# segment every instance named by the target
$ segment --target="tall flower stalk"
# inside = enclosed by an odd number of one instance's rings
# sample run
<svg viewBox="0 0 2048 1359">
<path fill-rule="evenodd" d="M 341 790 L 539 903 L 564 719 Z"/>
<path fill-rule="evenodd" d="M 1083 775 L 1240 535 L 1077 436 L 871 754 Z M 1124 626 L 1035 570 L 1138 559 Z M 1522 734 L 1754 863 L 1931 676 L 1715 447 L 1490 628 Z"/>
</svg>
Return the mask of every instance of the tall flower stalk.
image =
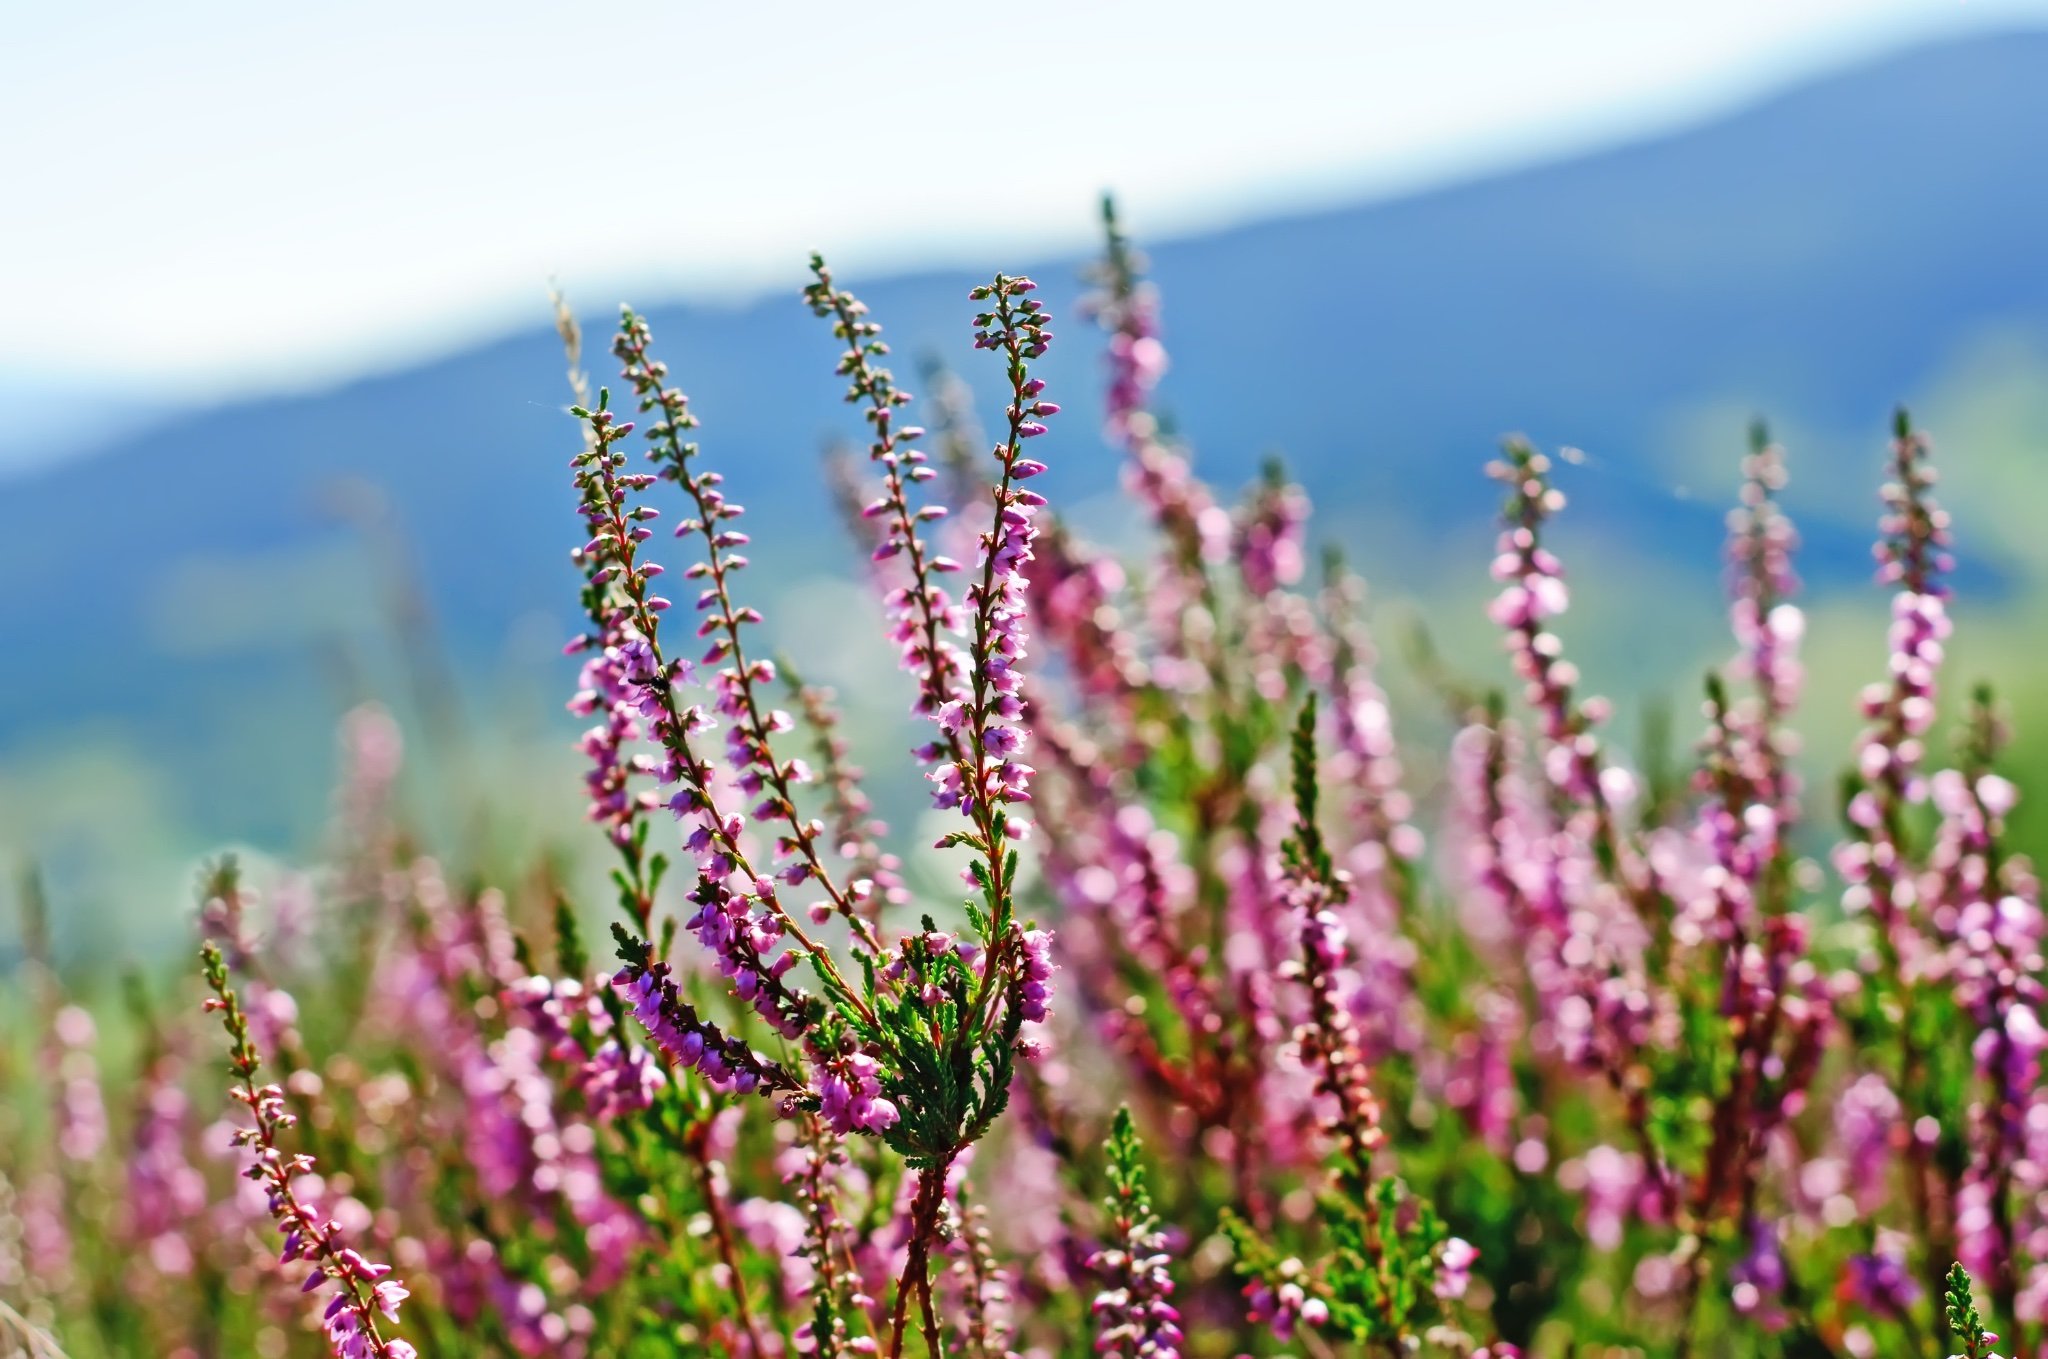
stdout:
<svg viewBox="0 0 2048 1359">
<path fill-rule="evenodd" d="M 1870 1016 L 1895 1054 L 1894 1087 L 1906 1103 L 1905 1176 L 1924 1247 L 1924 1279 L 1929 1296 L 1940 1295 L 1944 1262 L 1955 1258 L 1954 1177 L 1945 1167 L 1956 1162 L 1938 1144 L 1960 1138 L 1960 1130 L 1944 1123 L 1927 1096 L 1936 1085 L 1928 1069 L 1942 1049 L 1936 1007 L 1925 1003 L 1938 961 L 1916 891 L 1913 848 L 1908 837 L 1908 812 L 1927 798 L 1926 739 L 1936 720 L 1937 680 L 1950 627 L 1946 609 L 1949 520 L 1933 498 L 1934 476 L 1928 442 L 1903 409 L 1896 414 L 1876 550 L 1879 582 L 1892 590 L 1887 679 L 1867 686 L 1860 697 L 1867 725 L 1857 741 L 1855 772 L 1846 788 L 1847 837 L 1836 850 L 1835 863 L 1846 883 L 1844 910 L 1868 918 L 1877 948 L 1881 986 L 1871 994 L 1895 999 L 1897 1012 L 1876 1011 Z M 1946 1323 L 1937 1311 L 1935 1329 L 1941 1336 Z"/>
<path fill-rule="evenodd" d="M 321 1324 L 335 1359 L 415 1359 L 416 1351 L 407 1340 L 383 1334 L 378 1317 L 393 1325 L 410 1290 L 390 1275 L 390 1266 L 371 1263 L 348 1243 L 340 1223 L 300 1197 L 296 1184 L 314 1168 L 311 1156 L 287 1150 L 282 1137 L 298 1122 L 287 1108 L 282 1087 L 256 1083 L 262 1063 L 220 950 L 210 942 L 202 950 L 205 978 L 211 993 L 205 1009 L 219 1014 L 230 1044 L 231 1096 L 249 1112 L 251 1123 L 234 1131 L 233 1145 L 248 1152 L 244 1174 L 266 1193 L 270 1214 L 283 1235 L 281 1261 L 288 1264 L 304 1260 L 312 1265 L 302 1291 L 329 1293 Z"/>
</svg>

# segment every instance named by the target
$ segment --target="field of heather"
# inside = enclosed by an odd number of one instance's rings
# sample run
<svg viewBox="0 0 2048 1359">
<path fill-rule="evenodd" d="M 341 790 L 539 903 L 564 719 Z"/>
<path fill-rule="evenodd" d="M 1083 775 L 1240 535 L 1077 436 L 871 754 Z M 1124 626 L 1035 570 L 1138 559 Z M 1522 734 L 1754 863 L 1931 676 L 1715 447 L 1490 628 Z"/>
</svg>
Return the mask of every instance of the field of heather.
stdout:
<svg viewBox="0 0 2048 1359">
<path fill-rule="evenodd" d="M 2048 1359 L 2048 652 L 2048 178 L 2048 0 L 1720 0 L 1714 3 L 1036 0 L 1026 6 L 359 1 L 344 7 L 84 0 L 10 12 L 0 71 L 0 231 L 0 1359 Z"/>
<path fill-rule="evenodd" d="M 256 873 L 223 855 L 199 876 L 186 975 L 137 972 L 124 1010 L 97 1017 L 66 994 L 36 889 L 10 1023 L 0 1256 L 5 1352 L 33 1355 L 1120 1355 L 1406 1355 L 2039 1353 L 2048 1287 L 2048 1130 L 2039 883 L 2004 831 L 2016 800 L 1999 697 L 1946 667 L 1951 533 L 1929 439 L 1903 410 L 1871 455 L 1875 590 L 1888 600 L 1839 788 L 1804 778 L 1795 759 L 1804 686 L 1797 529 L 1779 502 L 1796 460 L 1761 427 L 1729 430 L 1725 661 L 1707 676 L 1687 737 L 1660 763 L 1630 759 L 1556 629 L 1571 607 L 1570 565 L 1552 549 L 1574 466 L 1513 438 L 1487 467 L 1500 505 L 1488 615 L 1506 658 L 1495 674 L 1427 673 L 1454 731 L 1420 783 L 1384 691 L 1362 584 L 1335 549 L 1316 561 L 1307 496 L 1277 468 L 1233 504 L 1199 479 L 1159 416 L 1158 298 L 1106 206 L 1106 248 L 1081 314 L 1055 323 L 1029 278 L 998 274 L 959 299 L 959 363 L 993 367 L 1005 400 L 920 404 L 891 371 L 883 323 L 814 256 L 804 297 L 866 453 L 837 466 L 850 571 L 864 577 L 923 738 L 886 768 L 851 765 L 835 694 L 798 679 L 810 658 L 768 654 L 748 581 L 747 475 L 719 468 L 646 320 L 629 310 L 592 353 L 565 303 L 560 536 L 585 625 L 571 638 L 588 844 L 609 855 L 611 891 L 583 901 L 543 862 L 501 881 L 449 867 L 396 794 L 405 740 L 378 706 L 349 712 L 326 855 Z M 1094 547 L 1034 488 L 1052 460 L 1107 446 L 1148 534 L 1133 554 Z M 1106 428 L 1075 431 L 1036 365 L 1057 344 L 1099 350 Z M 875 818 L 876 788 L 919 783 L 944 832 L 907 841 Z"/>
</svg>

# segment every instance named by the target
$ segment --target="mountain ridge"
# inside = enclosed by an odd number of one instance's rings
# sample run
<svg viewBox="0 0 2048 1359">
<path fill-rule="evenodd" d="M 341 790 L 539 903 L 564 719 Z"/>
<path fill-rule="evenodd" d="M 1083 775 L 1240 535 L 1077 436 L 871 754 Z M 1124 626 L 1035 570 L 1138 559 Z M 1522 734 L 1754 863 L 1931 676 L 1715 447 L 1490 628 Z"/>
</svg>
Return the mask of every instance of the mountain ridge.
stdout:
<svg viewBox="0 0 2048 1359">
<path fill-rule="evenodd" d="M 1418 193 L 1149 244 L 1173 359 L 1165 400 L 1209 473 L 1227 487 L 1247 480 L 1267 453 L 1282 450 L 1336 533 L 1395 594 L 1439 595 L 1483 556 L 1491 497 L 1476 470 L 1504 431 L 1587 449 L 1589 470 L 1573 472 L 1574 518 L 1657 570 L 1696 573 L 1713 561 L 1742 416 L 1763 411 L 1801 431 L 1794 474 L 1811 575 L 1825 585 L 1861 577 L 1883 427 L 1894 401 L 1916 399 L 1985 333 L 2048 337 L 2048 273 L 2034 259 L 2033 226 L 2048 217 L 2048 184 L 2024 172 L 2048 125 L 2048 30 L 1938 43 L 1837 73 L 1690 129 Z M 0 629 L 40 642 L 0 660 L 0 761 L 42 757 L 85 728 L 111 732 L 163 769 L 225 771 L 249 754 L 252 719 L 290 730 L 297 751 L 326 751 L 321 654 L 372 632 L 381 565 L 333 508 L 338 484 L 371 487 L 388 505 L 465 683 L 553 673 L 508 639 L 570 628 L 568 456 L 574 445 L 558 344 L 536 327 L 327 389 L 187 413 L 84 455 L 0 482 L 0 580 Z M 830 371 L 835 346 L 791 291 L 749 303 L 650 307 L 656 341 L 705 422 L 702 439 L 787 579 L 841 570 L 845 554 L 814 459 L 822 441 L 861 433 Z M 1098 345 L 1075 312 L 1077 260 L 1034 267 L 1063 325 L 1043 372 L 1065 406 L 1045 483 L 1056 504 L 1114 510 L 1114 459 L 1099 446 Z M 968 271 L 951 269 L 844 283 L 863 295 L 896 344 L 900 369 L 934 348 L 993 395 L 966 345 Z M 318 791 L 283 794 L 280 768 L 215 807 L 199 794 L 193 812 L 209 833 L 284 835 L 318 808 Z M 1685 447 L 1698 438 L 1730 451 L 1720 480 L 1679 495 Z M 1974 558 L 1979 584 L 1996 590 L 2003 570 L 1995 548 Z M 207 590 L 240 574 L 253 584 L 224 604 Z M 610 371 L 593 323 L 591 368 Z"/>
</svg>

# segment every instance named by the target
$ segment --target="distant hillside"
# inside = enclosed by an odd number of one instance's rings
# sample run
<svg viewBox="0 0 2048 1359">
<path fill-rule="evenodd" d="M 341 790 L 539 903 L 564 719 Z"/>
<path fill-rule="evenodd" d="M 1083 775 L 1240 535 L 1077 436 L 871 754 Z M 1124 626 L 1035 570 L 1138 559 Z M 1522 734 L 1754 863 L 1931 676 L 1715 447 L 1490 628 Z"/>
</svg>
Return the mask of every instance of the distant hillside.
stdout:
<svg viewBox="0 0 2048 1359">
<path fill-rule="evenodd" d="M 1475 470 L 1505 430 L 1587 450 L 1569 479 L 1582 522 L 1653 571 L 1710 572 L 1743 418 L 1762 410 L 1793 431 L 1811 574 L 1825 584 L 1860 576 L 1882 426 L 1895 400 L 1916 399 L 1986 336 L 2048 337 L 2047 182 L 2036 170 L 2048 127 L 2048 34 L 2014 34 L 1923 49 L 1809 85 L 1697 130 L 1427 194 L 1150 244 L 1174 361 L 1165 396 L 1211 474 L 1235 484 L 1271 452 L 1285 454 L 1388 593 L 1430 597 L 1477 580 L 1491 495 Z M 382 489 L 446 635 L 458 684 L 481 694 L 535 693 L 552 713 L 560 666 L 544 657 L 570 624 L 568 454 L 574 444 L 555 339 L 539 315 L 531 330 L 439 362 L 305 396 L 186 415 L 5 485 L 0 517 L 0 767 L 33 765 L 88 737 L 161 773 L 192 833 L 280 838 L 305 833 L 322 795 L 298 764 L 324 764 L 335 694 L 350 687 L 352 642 L 377 633 L 373 557 L 333 512 L 338 478 Z M 796 268 L 784 293 L 741 308 L 655 307 L 653 331 L 704 421 L 702 440 L 752 514 L 761 552 L 804 571 L 843 570 L 846 559 L 813 468 L 825 438 L 859 431 L 839 402 L 829 337 L 798 301 Z M 1113 465 L 1095 438 L 1099 347 L 1074 309 L 1079 261 L 989 260 L 1038 275 L 1065 323 L 1046 374 L 1069 412 L 1049 450 L 1055 502 L 1080 503 L 1113 485 Z M 929 349 L 984 379 L 969 353 L 965 274 L 847 282 L 869 301 L 907 371 Z M 1979 584 L 1995 589 L 2005 570 L 1996 551 L 1976 558 Z M 584 298 L 594 337 L 607 319 Z"/>
</svg>

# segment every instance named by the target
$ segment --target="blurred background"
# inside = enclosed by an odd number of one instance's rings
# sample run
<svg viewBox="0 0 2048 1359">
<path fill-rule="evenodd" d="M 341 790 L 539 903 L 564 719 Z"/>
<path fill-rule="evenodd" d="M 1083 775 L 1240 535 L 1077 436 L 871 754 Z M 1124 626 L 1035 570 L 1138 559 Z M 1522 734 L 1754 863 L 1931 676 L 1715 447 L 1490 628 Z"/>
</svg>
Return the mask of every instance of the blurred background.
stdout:
<svg viewBox="0 0 2048 1359">
<path fill-rule="evenodd" d="M 562 642 L 576 630 L 569 400 L 545 291 L 557 281 L 584 317 L 599 378 L 615 304 L 629 297 L 650 319 L 755 538 L 752 595 L 805 673 L 840 687 L 869 768 L 898 768 L 905 701 L 819 469 L 823 448 L 860 430 L 840 401 L 830 338 L 797 297 L 815 246 L 888 328 L 905 381 L 929 357 L 983 380 L 967 349 L 966 288 L 999 268 L 1039 277 L 1065 323 L 1045 372 L 1066 408 L 1042 485 L 1068 520 L 1112 543 L 1131 532 L 1098 426 L 1101 347 L 1074 309 L 1105 188 L 1152 259 L 1173 366 L 1162 393 L 1206 476 L 1232 490 L 1277 455 L 1317 499 L 1317 531 L 1369 572 L 1394 670 L 1420 619 L 1457 669 L 1497 684 L 1505 672 L 1481 616 L 1495 496 L 1479 470 L 1504 432 L 1584 451 L 1562 476 L 1574 504 L 1557 536 L 1578 592 L 1565 632 L 1595 688 L 1623 699 L 1623 744 L 1660 711 L 1687 743 L 1702 669 L 1724 659 L 1718 542 L 1749 420 L 1763 414 L 1789 448 L 1813 619 L 1812 770 L 1824 778 L 1848 746 L 1853 691 L 1883 665 L 1882 600 L 1866 579 L 1888 418 L 1901 401 L 1933 432 L 1959 539 L 1957 680 L 1991 678 L 2017 706 L 2023 769 L 2048 758 L 2048 528 L 2047 4 L 1959 0 L 1166 4 L 556 5 L 492 5 L 12 4 L 0 53 L 0 279 L 0 856 L 42 872 L 61 954 L 136 957 L 177 948 L 199 856 L 227 844 L 261 857 L 317 853 L 328 817 L 339 714 L 374 699 L 399 714 L 414 756 L 407 801 L 451 854 L 477 866 L 586 855 Z M 1426 748 L 1432 702 L 1413 680 L 1396 686 Z"/>
</svg>

